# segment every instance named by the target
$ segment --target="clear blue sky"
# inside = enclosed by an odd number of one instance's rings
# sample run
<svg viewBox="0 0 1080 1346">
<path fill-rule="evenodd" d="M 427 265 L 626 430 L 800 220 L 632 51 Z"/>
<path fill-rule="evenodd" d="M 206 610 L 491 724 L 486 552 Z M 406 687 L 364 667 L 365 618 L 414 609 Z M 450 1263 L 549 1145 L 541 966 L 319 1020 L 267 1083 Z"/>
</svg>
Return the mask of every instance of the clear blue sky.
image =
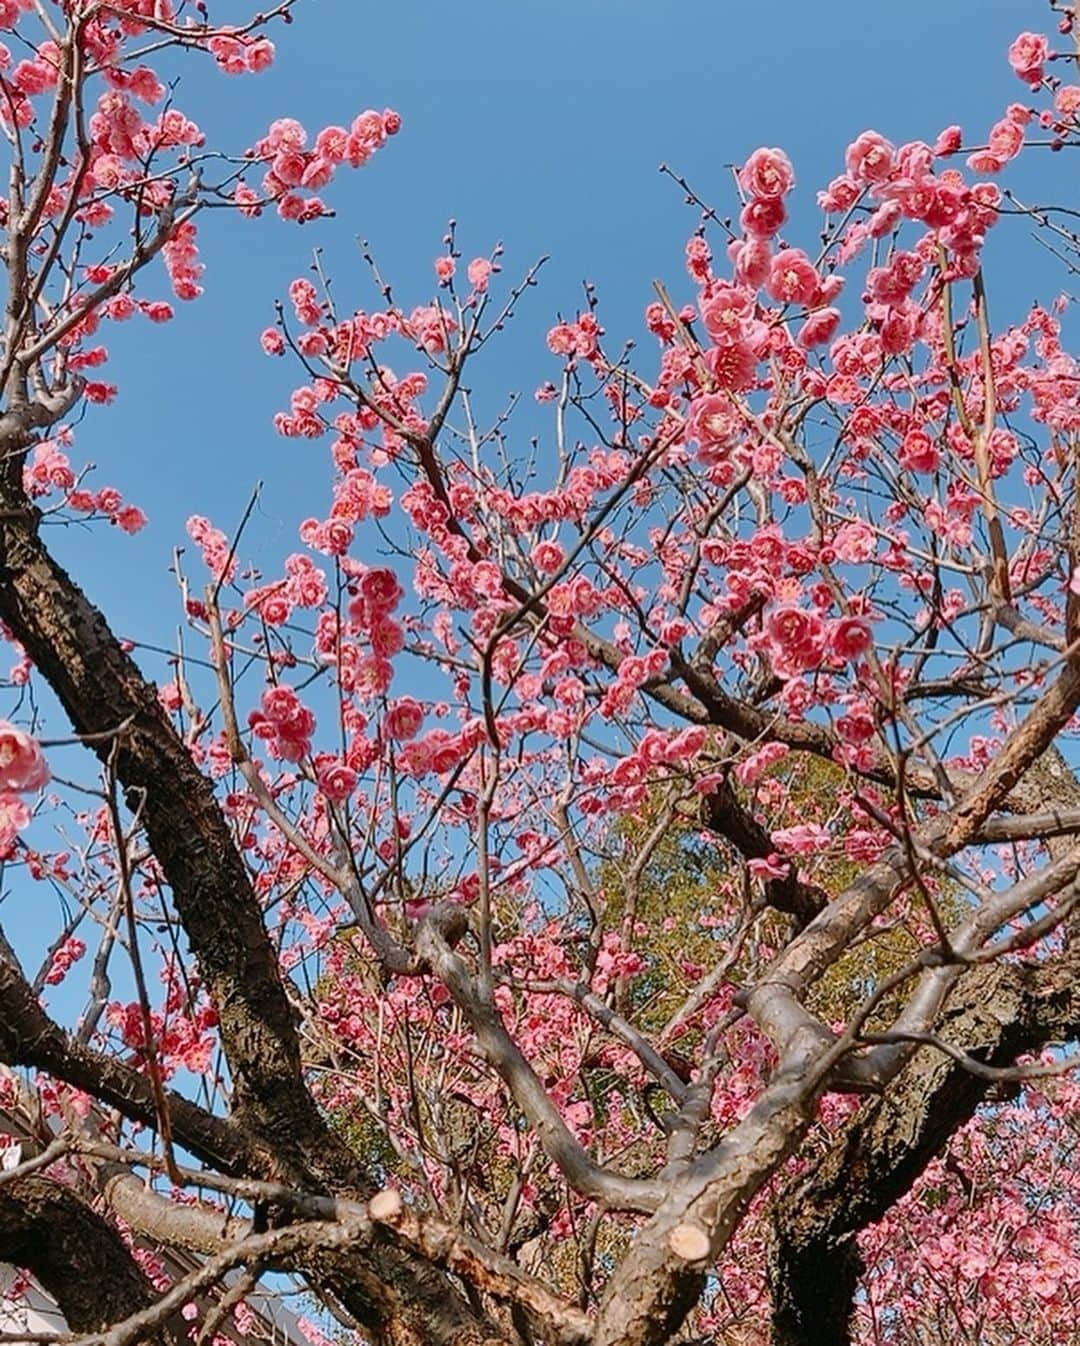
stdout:
<svg viewBox="0 0 1080 1346">
<path fill-rule="evenodd" d="M 875 127 L 894 139 L 933 138 L 943 125 L 959 120 L 974 139 L 1024 90 L 1006 65 L 1005 50 L 1017 30 L 1048 26 L 1049 8 L 1033 0 L 836 0 L 810 5 L 707 0 L 475 0 L 453 6 L 431 0 L 299 0 L 294 25 L 272 29 L 279 60 L 268 75 L 227 79 L 200 57 L 182 60 L 176 101 L 202 123 L 211 142 L 242 150 L 278 115 L 293 115 L 312 128 L 347 121 L 366 106 L 395 106 L 405 118 L 402 132 L 366 169 L 340 177 L 329 192 L 338 219 L 304 228 L 219 214 L 201 228 L 207 293 L 164 329 L 131 323 L 117 331 L 111 375 L 122 387 L 114 407 L 89 411 L 74 455 L 99 463 L 98 484 L 112 483 L 147 510 L 152 525 L 135 541 L 108 530 L 70 531 L 56 544 L 121 631 L 167 640 L 179 610 L 166 566 L 189 513 L 206 513 L 230 529 L 259 477 L 268 484 L 248 545 L 270 569 L 296 544 L 295 525 L 304 513 L 324 513 L 329 473 L 326 443 L 280 440 L 269 424 L 299 372 L 260 355 L 257 338 L 290 279 L 304 272 L 316 244 L 325 248 L 340 304 L 373 302 L 354 242 L 359 233 L 370 239 L 403 304 L 422 302 L 433 292 L 432 266 L 448 217 L 457 218 L 466 258 L 505 241 L 507 275 L 518 273 L 543 252 L 553 259 L 504 340 L 485 354 L 472 379 L 497 403 L 512 389 L 529 393 L 555 370 L 542 339 L 557 309 L 574 310 L 586 276 L 597 285 L 609 334 L 643 337 L 640 316 L 657 275 L 688 298 L 681 249 L 697 218 L 656 166 L 666 160 L 718 207 L 732 200 L 728 165 L 763 143 L 786 147 L 800 182 L 788 238 L 812 248 L 819 222 L 813 192 L 841 169 L 843 148 L 862 128 Z M 990 295 L 996 317 L 1020 314 L 1037 293 L 1050 299 L 1067 278 L 1028 244 L 1023 267 L 999 267 Z M 214 13 L 232 19 L 251 8 L 246 0 L 232 0 Z M 168 293 L 161 274 L 150 277 L 144 293 Z M 1022 161 L 1009 179 L 1021 189 L 1027 172 Z"/>
<path fill-rule="evenodd" d="M 135 540 L 107 529 L 54 531 L 54 546 L 121 633 L 170 644 L 180 613 L 168 566 L 190 513 L 204 513 L 231 530 L 259 478 L 267 487 L 244 547 L 271 571 L 297 544 L 295 526 L 305 514 L 325 514 L 330 472 L 326 442 L 280 440 L 270 424 L 300 371 L 261 355 L 257 338 L 291 279 L 309 267 L 313 246 L 324 248 L 341 305 L 374 303 L 353 239 L 367 236 L 403 304 L 423 303 L 433 292 L 432 264 L 449 217 L 456 218 L 466 258 L 504 240 L 506 275 L 518 275 L 541 254 L 551 255 L 541 288 L 528 296 L 511 331 L 485 352 L 471 379 L 491 407 L 516 390 L 528 394 L 558 368 L 543 343 L 556 312 L 576 309 L 584 277 L 596 284 L 608 333 L 652 342 L 640 325 L 653 277 L 663 278 L 678 298 L 690 297 L 681 254 L 698 218 L 656 166 L 666 160 L 721 210 L 733 201 L 728 167 L 762 143 L 786 148 L 799 181 L 788 239 L 812 248 L 820 222 L 813 194 L 842 168 L 843 148 L 859 131 L 872 126 L 896 141 L 933 138 L 944 125 L 958 120 L 974 140 L 1025 90 L 1006 65 L 1007 46 L 1020 28 L 1042 28 L 1053 16 L 1038 0 L 835 0 L 806 4 L 721 0 L 470 0 L 454 6 L 434 0 L 299 0 L 294 25 L 273 27 L 278 63 L 264 76 L 229 79 L 200 57 L 180 61 L 176 103 L 202 123 L 211 144 L 242 151 L 279 115 L 295 116 L 311 129 L 348 121 L 365 107 L 395 106 L 405 119 L 402 132 L 365 170 L 340 177 L 328 194 L 338 219 L 306 228 L 217 214 L 200 226 L 207 293 L 164 328 L 131 322 L 109 335 L 120 398 L 112 408 L 90 410 L 79 429 L 74 460 L 97 462 L 96 484 L 112 484 L 148 511 L 151 525 Z M 1022 225 L 993 242 L 992 308 L 996 318 L 1021 316 L 1035 296 L 1051 298 L 1067 281 L 1057 264 L 1029 243 L 1022 266 L 1008 264 Z M 31 885 L 3 914 L 16 938 L 24 921 L 43 938 L 55 928 L 45 888 Z M 251 0 L 218 0 L 215 17 L 234 19 L 251 10 Z M 143 294 L 168 295 L 164 274 L 148 275 Z M 1007 178 L 1021 194 L 1030 170 L 1022 161 Z M 46 733 L 68 732 L 52 711 Z"/>
</svg>

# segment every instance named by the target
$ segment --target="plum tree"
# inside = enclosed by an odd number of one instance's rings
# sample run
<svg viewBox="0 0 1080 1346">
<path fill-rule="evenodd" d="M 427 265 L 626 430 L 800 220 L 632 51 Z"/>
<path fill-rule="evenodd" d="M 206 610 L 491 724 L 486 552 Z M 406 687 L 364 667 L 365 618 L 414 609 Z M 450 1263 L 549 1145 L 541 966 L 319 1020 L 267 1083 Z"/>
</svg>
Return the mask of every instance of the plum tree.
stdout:
<svg viewBox="0 0 1080 1346">
<path fill-rule="evenodd" d="M 225 24 L 186 0 L 0 0 L 0 123 L 9 160 L 0 458 L 0 617 L 16 650 L 9 721 L 0 724 L 0 835 L 8 882 L 62 889 L 70 915 L 35 974 L 23 926 L 0 939 L 0 1046 L 6 1105 L 30 1119 L 39 1143 L 0 1174 L 0 1252 L 52 1292 L 80 1343 L 219 1338 L 263 1277 L 295 1277 L 355 1339 L 385 1346 L 658 1346 L 665 1342 L 1068 1342 L 1080 1280 L 1073 1171 L 1080 795 L 1070 754 L 1080 696 L 1080 367 L 1063 344 L 1066 297 L 992 323 L 983 243 L 1015 213 L 1074 267 L 1080 248 L 1067 207 L 1023 207 L 995 181 L 1020 154 L 1044 171 L 1049 202 L 1080 138 L 1079 8 L 1057 6 L 1060 40 L 1024 31 L 1007 54 L 1029 101 L 1008 106 L 980 144 L 954 128 L 901 146 L 868 129 L 845 149 L 842 172 L 818 193 L 826 227 L 811 250 L 783 235 L 796 173 L 784 150 L 762 146 L 740 167 L 733 224 L 682 184 L 700 214 L 685 251 L 686 280 L 643 297 L 651 355 L 609 351 L 593 294 L 538 349 L 536 449 L 505 415 L 485 424 L 470 386 L 538 271 L 506 282 L 501 251 L 467 260 L 451 227 L 431 274 L 398 285 L 371 263 L 370 289 L 345 295 L 319 267 L 295 280 L 261 346 L 298 372 L 279 433 L 330 445 L 324 516 L 297 520 L 297 549 L 267 562 L 202 514 L 188 521 L 197 559 L 176 565 L 186 644 L 166 666 L 140 661 L 50 549 L 44 522 L 145 526 L 142 509 L 72 466 L 78 412 L 115 395 L 104 376 L 111 323 L 173 319 L 160 276 L 182 302 L 200 295 L 199 222 L 208 208 L 328 225 L 320 192 L 385 148 L 402 123 L 390 109 L 316 132 L 282 117 L 252 146 L 214 147 L 168 93 L 160 64 L 181 47 L 236 76 L 265 69 L 297 0 Z M 48 782 L 55 750 L 30 713 L 27 685 L 56 699 L 94 780 Z M 197 1253 L 193 1271 L 171 1278 L 152 1256 L 157 1244 Z"/>
</svg>

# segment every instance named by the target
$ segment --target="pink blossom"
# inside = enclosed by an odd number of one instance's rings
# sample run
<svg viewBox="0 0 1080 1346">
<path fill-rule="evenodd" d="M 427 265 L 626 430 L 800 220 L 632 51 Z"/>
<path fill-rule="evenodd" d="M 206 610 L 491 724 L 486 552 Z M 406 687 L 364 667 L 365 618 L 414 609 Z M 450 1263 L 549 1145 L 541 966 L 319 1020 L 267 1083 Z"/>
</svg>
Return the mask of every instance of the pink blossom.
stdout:
<svg viewBox="0 0 1080 1346">
<path fill-rule="evenodd" d="M 387 710 L 384 726 L 387 737 L 400 741 L 407 741 L 415 738 L 424 720 L 424 710 L 415 699 L 407 696 L 396 699 Z"/>
<path fill-rule="evenodd" d="M 751 875 L 763 881 L 785 878 L 790 871 L 790 863 L 775 853 L 770 853 L 767 857 L 750 859 L 747 863 L 747 867 Z"/>
<path fill-rule="evenodd" d="M 47 985 L 57 985 L 63 982 L 72 965 L 85 955 L 87 946 L 83 940 L 71 935 L 54 952 L 45 980 Z"/>
<path fill-rule="evenodd" d="M 746 389 L 753 383 L 757 366 L 757 356 L 746 341 L 730 341 L 714 347 L 705 354 L 705 362 L 719 388 L 735 391 Z"/>
<path fill-rule="evenodd" d="M 5 720 L 0 720 L 0 789 L 11 791 L 34 791 L 42 787 L 49 779 L 49 769 L 37 741 L 25 732 Z"/>
<path fill-rule="evenodd" d="M 768 743 L 735 766 L 734 771 L 737 780 L 744 785 L 754 784 L 768 769 L 786 756 L 790 750 L 786 744 L 774 742 Z"/>
<path fill-rule="evenodd" d="M 804 822 L 786 828 L 774 830 L 772 834 L 773 841 L 785 852 L 797 855 L 813 855 L 828 849 L 832 843 L 832 838 L 827 829 L 820 824 L 812 822 Z"/>
<path fill-rule="evenodd" d="M 907 432 L 900 445 L 898 459 L 902 467 L 910 471 L 929 473 L 935 472 L 940 462 L 940 455 L 936 446 L 924 430 L 916 428 Z"/>
<path fill-rule="evenodd" d="M 245 604 L 255 610 L 262 621 L 271 626 L 280 626 L 287 622 L 292 612 L 292 606 L 281 585 L 267 588 L 254 590 L 245 595 Z"/>
<path fill-rule="evenodd" d="M 1023 32 L 1011 44 L 1008 51 L 1009 64 L 1020 79 L 1036 87 L 1042 80 L 1044 65 L 1048 59 L 1050 52 L 1048 40 L 1045 35 L 1031 32 Z"/>
<path fill-rule="evenodd" d="M 891 173 L 895 151 L 894 146 L 876 131 L 865 131 L 859 135 L 846 151 L 845 160 L 848 174 L 858 184 L 878 184 L 887 180 Z"/>
<path fill-rule="evenodd" d="M 344 803 L 355 790 L 358 780 L 357 772 L 338 758 L 329 757 L 316 760 L 316 776 L 321 793 L 332 803 L 339 804 Z"/>
<path fill-rule="evenodd" d="M 889 200 L 876 209 L 870 218 L 866 222 L 866 229 L 870 238 L 877 239 L 884 238 L 901 224 L 903 216 L 903 207 L 900 200 Z"/>
<path fill-rule="evenodd" d="M 755 289 L 764 284 L 768 276 L 772 258 L 768 240 L 762 237 L 756 237 L 742 242 L 734 241 L 729 248 L 729 256 L 732 262 L 738 282 Z"/>
<path fill-rule="evenodd" d="M 804 250 L 795 248 L 785 248 L 778 252 L 772 261 L 766 286 L 771 297 L 779 303 L 810 304 L 816 295 L 819 285 L 818 273 Z"/>
<path fill-rule="evenodd" d="M 817 667 L 823 658 L 827 634 L 826 624 L 817 613 L 808 612 L 793 604 L 783 604 L 770 611 L 765 623 L 765 632 L 773 652 L 774 661 L 780 673 L 807 670 Z"/>
<path fill-rule="evenodd" d="M 832 543 L 836 559 L 844 563 L 855 564 L 865 562 L 873 556 L 876 543 L 874 532 L 864 521 L 857 520 L 842 525 L 835 534 Z"/>
<path fill-rule="evenodd" d="M 480 257 L 469 262 L 467 269 L 467 277 L 475 292 L 479 294 L 486 293 L 494 267 L 488 259 Z"/>
<path fill-rule="evenodd" d="M 893 255 L 888 266 L 872 268 L 867 277 L 867 285 L 874 301 L 888 305 L 897 305 L 907 298 L 924 273 L 925 267 L 923 260 L 917 253 L 899 251 Z"/>
<path fill-rule="evenodd" d="M 980 150 L 969 155 L 966 161 L 967 166 L 974 172 L 991 175 L 998 173 L 1004 168 L 1006 161 L 1004 157 L 989 150 Z"/>
<path fill-rule="evenodd" d="M 0 790 L 0 855 L 10 856 L 18 832 L 29 826 L 31 819 L 30 809 L 18 795 L 10 791 Z"/>
<path fill-rule="evenodd" d="M 988 145 L 990 152 L 1003 160 L 1008 160 L 1018 155 L 1024 144 L 1023 126 L 1012 119 L 1006 118 L 997 122 L 992 129 L 989 138 Z"/>
<path fill-rule="evenodd" d="M 836 214 L 848 211 L 858 198 L 861 190 L 860 185 L 845 175 L 833 179 L 825 190 L 819 192 L 817 197 L 819 205 L 828 213 Z"/>
<path fill-rule="evenodd" d="M 743 324 L 753 313 L 753 300 L 748 292 L 734 286 L 723 284 L 716 287 L 701 304 L 702 320 L 707 331 L 714 341 L 736 341 L 743 335 Z"/>
<path fill-rule="evenodd" d="M 835 334 L 841 320 L 840 310 L 834 307 L 824 307 L 811 313 L 801 327 L 796 337 L 797 344 L 806 349 L 829 342 Z"/>
<path fill-rule="evenodd" d="M 255 38 L 247 47 L 247 61 L 249 69 L 256 74 L 270 67 L 274 59 L 275 49 L 273 42 L 266 38 Z"/>
<path fill-rule="evenodd" d="M 393 665 L 389 660 L 374 654 L 360 660 L 351 679 L 352 687 L 358 696 L 369 698 L 385 693 L 391 684 L 394 673 Z"/>
<path fill-rule="evenodd" d="M 9 77 L 12 84 L 19 92 L 29 96 L 35 96 L 55 86 L 58 78 L 58 69 L 52 62 L 23 60 L 14 69 Z"/>
<path fill-rule="evenodd" d="M 113 520 L 124 532 L 132 535 L 140 531 L 148 523 L 147 516 L 138 506 L 128 504 L 116 511 Z"/>
<path fill-rule="evenodd" d="M 380 658 L 389 659 L 401 652 L 405 643 L 404 631 L 398 623 L 386 617 L 381 617 L 371 625 L 368 635 L 373 653 Z"/>
<path fill-rule="evenodd" d="M 872 635 L 869 623 L 862 617 L 846 617 L 833 622 L 830 633 L 830 642 L 833 653 L 838 658 L 845 661 L 854 661 L 869 648 L 872 642 Z"/>
<path fill-rule="evenodd" d="M 949 157 L 960 149 L 963 140 L 962 129 L 957 125 L 951 125 L 941 131 L 933 147 L 933 154 L 938 157 Z"/>
<path fill-rule="evenodd" d="M 739 424 L 731 399 L 725 394 L 710 393 L 696 398 L 690 405 L 687 417 L 687 438 L 706 448 L 728 445 L 737 433 Z"/>
<path fill-rule="evenodd" d="M 545 541 L 537 544 L 532 550 L 532 560 L 538 571 L 542 573 L 555 573 L 564 562 L 564 553 L 561 545 L 553 541 Z"/>
<path fill-rule="evenodd" d="M 618 669 L 618 678 L 620 682 L 630 687 L 639 687 L 648 675 L 647 667 L 644 659 L 635 655 L 630 655 L 623 658 Z"/>
<path fill-rule="evenodd" d="M 1080 109 L 1080 85 L 1064 85 L 1056 92 L 1054 103 L 1056 111 L 1065 119 L 1076 119 Z"/>
<path fill-rule="evenodd" d="M 750 196 L 758 198 L 770 198 L 781 197 L 793 188 L 795 180 L 793 168 L 786 154 L 781 149 L 762 147 L 755 150 L 746 161 L 739 174 L 740 185 Z"/>
<path fill-rule="evenodd" d="M 835 721 L 835 727 L 838 734 L 847 744 L 856 745 L 866 744 L 876 731 L 876 726 L 870 710 L 864 703 L 858 703 L 850 707 L 844 714 L 837 717 Z"/>
<path fill-rule="evenodd" d="M 880 329 L 880 336 L 882 352 L 885 356 L 892 356 L 904 353 L 910 349 L 915 337 L 915 314 L 895 308 L 890 310 Z"/>
<path fill-rule="evenodd" d="M 779 196 L 754 198 L 743 209 L 740 214 L 740 224 L 744 232 L 756 240 L 763 241 L 772 237 L 781 229 L 787 218 L 787 212 L 783 201 Z"/>
</svg>

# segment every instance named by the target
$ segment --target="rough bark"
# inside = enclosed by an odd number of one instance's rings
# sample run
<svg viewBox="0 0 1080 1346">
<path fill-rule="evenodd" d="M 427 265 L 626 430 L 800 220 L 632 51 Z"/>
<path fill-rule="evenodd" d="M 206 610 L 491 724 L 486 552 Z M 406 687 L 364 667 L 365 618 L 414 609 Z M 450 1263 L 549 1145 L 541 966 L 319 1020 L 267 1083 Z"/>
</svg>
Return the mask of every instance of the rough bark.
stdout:
<svg viewBox="0 0 1080 1346">
<path fill-rule="evenodd" d="M 770 1265 L 776 1346 L 840 1346 L 848 1340 L 853 1295 L 862 1267 L 855 1242 L 856 1234 L 881 1218 L 911 1187 L 985 1098 L 989 1083 L 936 1051 L 919 1053 L 882 1096 L 866 1100 L 811 1175 L 785 1190 L 777 1203 Z M 1008 966 L 989 966 L 972 972 L 936 1027 L 939 1035 L 989 1065 L 1008 1066 L 1023 1052 L 1039 1049 L 1045 1042 L 1077 1032 L 1078 1004 L 1070 989 L 1041 988 L 1039 975 Z"/>
<path fill-rule="evenodd" d="M 29 1271 L 58 1305 L 70 1329 L 80 1332 L 100 1331 L 148 1307 L 155 1299 L 154 1290 L 113 1227 L 73 1192 L 46 1177 L 20 1177 L 0 1187 L 0 1257 Z M 154 1335 L 157 1342 L 179 1343 L 185 1339 L 185 1324 L 180 1320 L 165 1323 Z"/>
<path fill-rule="evenodd" d="M 262 1159 L 252 1176 L 288 1181 L 312 1191 L 364 1195 L 375 1189 L 360 1160 L 322 1118 L 304 1082 L 293 1014 L 256 896 L 208 780 L 197 767 L 158 702 L 156 693 L 108 627 L 105 618 L 46 549 L 39 535 L 40 514 L 24 497 L 17 480 L 24 444 L 8 444 L 5 475 L 0 484 L 0 615 L 59 699 L 77 733 L 90 736 L 93 749 L 115 772 L 130 808 L 137 813 L 163 872 L 210 998 L 217 1010 L 233 1091 L 231 1120 L 248 1136 Z M 377 1245 L 364 1255 L 345 1256 L 329 1271 L 350 1311 L 386 1346 L 441 1346 L 456 1341 L 472 1346 L 494 1339 L 446 1276 L 396 1248 Z M 147 1121 L 142 1099 L 127 1113 Z M 27 1049 L 5 1033 L 8 1051 Z M 63 1077 L 59 1051 L 54 1066 Z"/>
<path fill-rule="evenodd" d="M 235 1119 L 271 1141 L 283 1164 L 305 1174 L 339 1178 L 352 1161 L 342 1145 L 324 1125 L 301 1078 L 299 1049 L 292 1014 L 257 900 L 209 783 L 199 770 L 160 707 L 154 690 L 110 631 L 103 616 L 47 552 L 38 534 L 36 511 L 8 488 L 0 496 L 0 613 L 61 702 L 77 733 L 96 736 L 92 746 L 103 761 L 113 760 L 128 803 L 144 822 L 148 840 L 167 878 L 177 910 L 221 1022 L 221 1037 L 232 1075 Z"/>
<path fill-rule="evenodd" d="M 857 1234 L 882 1218 L 912 1186 L 984 1100 L 991 1084 L 937 1052 L 922 1052 L 881 1096 L 867 1099 L 842 1130 L 825 1157 L 809 1176 L 785 1189 L 776 1205 L 770 1261 L 775 1346 L 841 1346 L 848 1341 L 854 1294 L 862 1267 L 856 1243 Z M 1067 933 L 1071 943 L 1066 958 L 1051 969 L 993 965 L 972 970 L 958 985 L 934 1031 L 989 1065 L 1009 1066 L 1019 1055 L 1080 1033 L 1080 971 L 1074 918 Z M 1068 809 L 1080 802 L 1080 784 L 1057 749 L 1052 748 L 1033 766 L 1009 802 L 1019 812 L 1051 807 Z M 1047 845 L 1054 859 L 1072 842 L 1067 838 Z"/>
</svg>

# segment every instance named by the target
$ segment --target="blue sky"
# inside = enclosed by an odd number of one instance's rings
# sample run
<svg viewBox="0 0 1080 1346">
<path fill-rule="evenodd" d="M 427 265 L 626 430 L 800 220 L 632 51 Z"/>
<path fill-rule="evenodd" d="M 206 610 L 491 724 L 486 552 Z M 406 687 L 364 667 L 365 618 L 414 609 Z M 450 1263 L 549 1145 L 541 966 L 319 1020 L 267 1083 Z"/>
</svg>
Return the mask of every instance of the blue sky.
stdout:
<svg viewBox="0 0 1080 1346">
<path fill-rule="evenodd" d="M 786 148 L 799 178 L 786 239 L 813 249 L 820 221 L 813 194 L 841 169 L 845 145 L 870 126 L 894 139 L 933 138 L 944 125 L 959 121 L 974 142 L 1024 89 L 1006 65 L 1006 49 L 1018 30 L 1045 26 L 1049 9 L 1034 0 L 833 0 L 817 5 L 766 5 L 734 0 L 473 0 L 460 5 L 414 0 L 378 5 L 351 0 L 299 0 L 293 25 L 272 28 L 279 60 L 265 76 L 227 79 L 199 56 L 179 61 L 176 103 L 203 126 L 211 144 L 242 151 L 279 115 L 295 116 L 313 131 L 372 107 L 394 106 L 404 116 L 403 130 L 365 170 L 340 176 L 328 194 L 338 218 L 302 229 L 269 218 L 248 223 L 221 211 L 199 225 L 207 293 L 164 328 L 131 322 L 109 334 L 114 358 L 106 376 L 121 386 L 115 406 L 91 409 L 80 425 L 73 460 L 97 463 L 96 485 L 113 484 L 147 511 L 151 525 L 135 540 L 106 528 L 54 530 L 52 544 L 120 633 L 171 646 L 181 614 L 168 568 L 188 515 L 201 512 L 231 531 L 259 479 L 267 483 L 242 551 L 274 574 L 306 514 L 325 514 L 330 474 L 327 443 L 280 439 L 270 421 L 300 376 L 297 367 L 262 356 L 257 340 L 292 278 L 306 272 L 315 246 L 323 248 L 341 306 L 375 306 L 355 238 L 368 237 L 403 306 L 426 301 L 434 290 L 432 266 L 449 218 L 455 218 L 466 259 L 505 243 L 505 277 L 517 277 L 542 253 L 552 259 L 508 332 L 485 350 L 470 379 L 483 407 L 498 408 L 514 390 L 527 394 L 518 433 L 523 446 L 539 424 L 527 395 L 558 370 L 543 341 L 556 313 L 576 310 L 584 278 L 595 283 L 609 337 L 653 343 L 640 322 L 654 278 L 663 278 L 678 301 L 690 297 L 682 249 L 698 218 L 657 167 L 667 161 L 722 211 L 734 205 L 729 167 L 762 143 Z M 1050 300 L 1067 281 L 1057 262 L 1029 243 L 1021 266 L 1008 264 L 1024 226 L 1013 221 L 992 239 L 990 298 L 995 321 L 1022 316 L 1036 295 Z M 1020 161 L 1007 180 L 1019 193 L 1044 164 Z M 233 21 L 250 11 L 248 0 L 220 0 L 214 17 Z M 147 274 L 143 295 L 169 294 L 160 270 Z M 47 714 L 46 734 L 68 732 L 55 712 Z M 202 582 L 198 560 L 189 552 L 189 571 Z M 160 661 L 147 661 L 147 672 L 163 677 Z"/>
<path fill-rule="evenodd" d="M 528 295 L 512 330 L 486 351 L 471 380 L 491 408 L 516 389 L 528 394 L 557 367 L 542 343 L 557 310 L 575 310 L 584 277 L 597 285 L 603 323 L 612 337 L 644 337 L 640 319 L 655 276 L 688 298 L 681 249 L 697 218 L 656 167 L 666 160 L 721 210 L 733 201 L 729 168 L 760 143 L 784 146 L 800 180 L 787 237 L 812 249 L 820 223 L 813 192 L 841 169 L 844 146 L 862 129 L 875 126 L 893 139 L 933 138 L 943 125 L 959 120 L 974 140 L 1024 88 L 1006 66 L 1005 51 L 1018 30 L 1047 24 L 1047 6 L 1013 0 L 833 0 L 819 5 L 764 5 L 726 0 L 474 0 L 455 6 L 420 0 L 377 5 L 344 0 L 300 0 L 292 26 L 274 26 L 277 64 L 262 77 L 226 78 L 198 56 L 180 61 L 176 103 L 203 124 L 211 143 L 242 150 L 278 115 L 294 115 L 313 130 L 369 107 L 395 106 L 405 119 L 402 133 L 364 170 L 340 177 L 328 193 L 338 218 L 300 229 L 271 218 L 248 223 L 221 212 L 201 226 L 207 293 L 164 329 L 132 324 L 117 330 L 110 374 L 122 390 L 114 407 L 89 411 L 72 457 L 98 463 L 97 484 L 109 482 L 146 509 L 152 525 L 135 541 L 108 530 L 68 530 L 55 544 L 121 632 L 168 642 L 179 610 L 167 568 L 189 513 L 206 513 L 228 530 L 240 516 L 256 479 L 267 484 L 246 548 L 270 569 L 296 545 L 295 525 L 305 513 L 324 513 L 329 473 L 326 444 L 280 440 L 270 424 L 299 371 L 261 356 L 257 334 L 273 317 L 272 305 L 322 246 L 340 303 L 374 304 L 354 238 L 368 237 L 402 304 L 422 303 L 433 291 L 431 264 L 450 216 L 456 219 L 466 258 L 505 241 L 507 276 L 516 276 L 542 253 L 551 256 L 540 289 Z M 1050 299 L 1066 279 L 1050 257 L 1028 244 L 1023 267 L 1002 267 L 990 285 L 994 317 L 1021 315 L 1037 293 Z M 250 6 L 235 0 L 214 7 L 217 18 L 237 19 Z M 993 248 L 1001 256 L 1020 242 L 1014 223 Z M 167 294 L 161 274 L 148 276 L 143 293 Z M 1009 180 L 1020 190 L 1031 169 L 1021 161 Z"/>
</svg>

